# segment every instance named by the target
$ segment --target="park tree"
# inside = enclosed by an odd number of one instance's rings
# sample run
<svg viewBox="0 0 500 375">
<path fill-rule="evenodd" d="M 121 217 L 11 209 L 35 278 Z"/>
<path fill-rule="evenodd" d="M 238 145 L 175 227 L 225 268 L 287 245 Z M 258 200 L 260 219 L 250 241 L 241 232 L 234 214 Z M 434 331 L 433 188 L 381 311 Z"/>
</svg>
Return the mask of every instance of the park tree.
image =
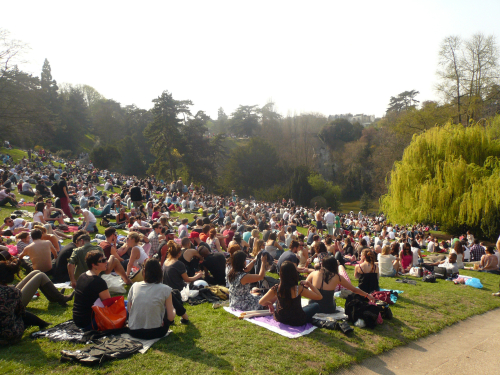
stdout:
<svg viewBox="0 0 500 375">
<path fill-rule="evenodd" d="M 419 102 L 416 98 L 420 91 L 413 90 L 405 91 L 399 94 L 395 97 L 391 97 L 389 105 L 386 112 L 399 112 L 406 111 L 417 106 Z"/>
<path fill-rule="evenodd" d="M 238 135 L 242 135 L 250 137 L 256 133 L 259 127 L 260 113 L 259 109 L 257 105 L 249 106 L 240 105 L 231 115 L 231 130 L 234 134 Z"/>
<path fill-rule="evenodd" d="M 448 36 L 442 43 L 439 55 L 439 63 L 438 76 L 440 80 L 436 88 L 442 95 L 445 100 L 456 105 L 458 122 L 463 122 L 467 125 L 470 120 L 476 120 L 482 117 L 484 104 L 494 85 L 498 84 L 499 75 L 499 48 L 494 35 L 485 36 L 483 33 L 473 34 L 469 39 L 463 40 L 455 36 Z"/>
<path fill-rule="evenodd" d="M 435 127 L 415 137 L 405 151 L 402 160 L 395 163 L 391 173 L 388 193 L 381 198 L 381 208 L 392 222 L 413 223 L 417 222 L 438 223 L 446 230 L 455 233 L 461 232 L 465 226 L 482 236 L 495 240 L 500 230 L 500 196 L 497 192 L 500 181 L 500 142 L 498 138 L 500 126 L 500 119 L 498 115 L 492 123 L 485 126 L 473 124 L 469 127 L 451 124 L 441 127 Z"/>
<path fill-rule="evenodd" d="M 438 92 L 442 93 L 446 101 L 455 104 L 456 102 L 456 112 L 458 123 L 462 123 L 461 94 L 461 87 L 463 83 L 464 74 L 462 66 L 462 54 L 461 50 L 462 46 L 462 41 L 460 37 L 456 36 L 447 36 L 440 45 L 438 68 L 437 74 L 440 80 L 436 87 Z"/>
<path fill-rule="evenodd" d="M 345 119 L 336 119 L 323 127 L 318 136 L 330 149 L 341 148 L 345 143 L 352 142 L 357 140 L 362 136 L 363 126 L 356 122 L 352 123 Z"/>
<path fill-rule="evenodd" d="M 189 107 L 193 104 L 190 100 L 175 100 L 170 92 L 164 91 L 161 96 L 153 100 L 154 106 L 151 111 L 152 115 L 152 120 L 144 130 L 144 134 L 151 146 L 151 152 L 156 159 L 150 171 L 154 174 L 165 173 L 167 168 L 170 178 L 177 180 L 177 171 L 180 165 L 181 154 L 178 150 L 182 142 L 181 127 L 191 114 Z"/>
</svg>

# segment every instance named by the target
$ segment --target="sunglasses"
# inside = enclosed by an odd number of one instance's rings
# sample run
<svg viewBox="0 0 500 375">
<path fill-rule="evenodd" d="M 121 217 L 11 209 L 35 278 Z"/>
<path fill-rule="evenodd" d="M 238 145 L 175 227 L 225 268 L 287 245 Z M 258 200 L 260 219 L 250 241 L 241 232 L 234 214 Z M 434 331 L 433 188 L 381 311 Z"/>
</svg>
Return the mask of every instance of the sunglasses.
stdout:
<svg viewBox="0 0 500 375">
<path fill-rule="evenodd" d="M 100 263 L 106 263 L 109 261 L 105 258 L 101 259 L 97 262 Z"/>
</svg>

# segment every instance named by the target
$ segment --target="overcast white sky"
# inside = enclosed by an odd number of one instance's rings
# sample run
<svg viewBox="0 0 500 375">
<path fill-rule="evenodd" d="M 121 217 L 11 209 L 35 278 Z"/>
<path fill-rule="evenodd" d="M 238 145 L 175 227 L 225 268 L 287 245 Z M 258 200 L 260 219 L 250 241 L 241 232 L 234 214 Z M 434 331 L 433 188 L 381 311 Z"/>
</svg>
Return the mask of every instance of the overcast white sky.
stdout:
<svg viewBox="0 0 500 375">
<path fill-rule="evenodd" d="M 460 35 L 465 38 L 477 32 L 500 36 L 500 0 L 368 1 L 198 1 L 37 1 L 11 2 L 1 4 L 0 27 L 9 30 L 13 37 L 29 44 L 28 63 L 23 68 L 39 76 L 45 57 L 51 64 L 53 77 L 58 83 L 89 84 L 105 96 L 126 105 L 135 104 L 142 108 L 152 108 L 152 100 L 168 89 L 176 99 L 191 99 L 195 105 L 191 111 L 204 110 L 215 119 L 220 106 L 229 114 L 239 105 L 263 105 L 271 98 L 276 104 L 279 112 L 285 115 L 289 112 L 352 113 L 383 115 L 390 98 L 405 90 L 419 90 L 419 100 L 438 99 L 433 88 L 436 82 L 437 55 L 440 42 L 448 35 Z"/>
</svg>

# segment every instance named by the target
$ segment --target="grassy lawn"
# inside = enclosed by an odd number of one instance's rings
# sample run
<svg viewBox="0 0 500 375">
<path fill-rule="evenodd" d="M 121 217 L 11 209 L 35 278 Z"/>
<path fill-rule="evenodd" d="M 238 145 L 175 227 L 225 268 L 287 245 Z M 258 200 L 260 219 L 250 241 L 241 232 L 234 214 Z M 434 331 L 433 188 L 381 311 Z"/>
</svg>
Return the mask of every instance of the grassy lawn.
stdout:
<svg viewBox="0 0 500 375">
<path fill-rule="evenodd" d="M 397 303 L 392 308 L 394 318 L 372 330 L 356 328 L 349 337 L 339 332 L 317 329 L 307 336 L 296 339 L 288 339 L 265 329 L 238 319 L 221 309 L 213 310 L 210 304 L 186 307 L 192 323 L 186 326 L 180 324 L 177 317 L 171 336 L 157 342 L 145 355 L 137 354 L 127 359 L 104 363 L 91 371 L 99 374 L 117 374 L 142 373 L 145 369 L 152 374 L 179 373 L 207 374 L 234 373 L 263 373 L 280 374 L 299 373 L 308 374 L 327 373 L 436 332 L 460 320 L 500 307 L 500 298 L 492 297 L 490 293 L 498 291 L 499 276 L 468 271 L 460 272 L 466 275 L 479 277 L 484 286 L 481 290 L 440 280 L 435 285 L 419 282 L 416 286 L 398 283 L 392 278 L 381 278 L 380 283 L 381 288 L 404 290 Z M 83 365 L 59 362 L 61 349 L 77 349 L 85 346 L 63 342 L 53 343 L 45 339 L 33 340 L 28 336 L 39 329 L 32 327 L 26 331 L 21 342 L 12 346 L 0 348 L 0 366 L 2 373 L 24 373 L 88 374 L 90 370 Z M 42 296 L 28 304 L 28 309 L 43 319 L 55 324 L 71 319 L 73 301 L 66 308 L 50 303 Z M 15 210 L 9 207 L 1 207 L 0 214 L 1 220 Z M 358 282 L 353 279 L 353 267 L 348 266 L 347 271 L 355 286 Z M 344 299 L 337 299 L 337 304 L 344 307 Z M 33 207 L 24 207 L 29 211 L 33 212 Z M 102 234 L 105 228 L 99 228 Z"/>
<path fill-rule="evenodd" d="M 352 211 L 357 214 L 360 210 L 360 201 L 358 200 L 358 201 L 341 202 L 341 212 L 344 213 L 348 213 Z M 368 211 L 368 213 L 377 213 L 379 209 L 379 204 L 378 200 L 371 200 L 370 203 L 370 207 Z"/>
</svg>

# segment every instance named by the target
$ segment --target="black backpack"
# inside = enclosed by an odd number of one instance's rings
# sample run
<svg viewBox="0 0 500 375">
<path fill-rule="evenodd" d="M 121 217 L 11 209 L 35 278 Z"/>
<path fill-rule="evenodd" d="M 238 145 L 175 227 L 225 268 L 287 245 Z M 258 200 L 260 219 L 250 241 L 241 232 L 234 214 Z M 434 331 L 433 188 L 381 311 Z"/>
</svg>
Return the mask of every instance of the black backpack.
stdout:
<svg viewBox="0 0 500 375">
<path fill-rule="evenodd" d="M 58 183 L 56 181 L 51 187 L 50 189 L 52 193 L 55 197 L 60 197 L 61 191 Z"/>
</svg>

